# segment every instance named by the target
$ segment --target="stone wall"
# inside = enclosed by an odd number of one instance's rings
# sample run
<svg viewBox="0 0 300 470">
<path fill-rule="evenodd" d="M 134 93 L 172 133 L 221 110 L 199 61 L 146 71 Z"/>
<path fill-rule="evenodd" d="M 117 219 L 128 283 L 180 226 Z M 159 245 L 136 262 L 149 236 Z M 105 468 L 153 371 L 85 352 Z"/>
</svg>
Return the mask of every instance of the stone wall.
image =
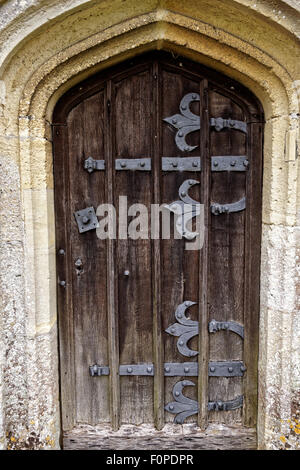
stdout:
<svg viewBox="0 0 300 470">
<path fill-rule="evenodd" d="M 299 258 L 300 254 L 299 231 L 300 213 L 299 124 L 300 62 L 299 58 L 300 6 L 298 0 L 214 0 L 140 0 L 67 1 L 63 0 L 7 0 L 0 3 L 0 303 L 0 447 L 9 449 L 26 448 L 59 448 L 60 427 L 58 377 L 54 213 L 53 196 L 52 153 L 50 126 L 53 108 L 59 97 L 74 84 L 106 67 L 147 50 L 164 49 L 193 59 L 218 70 L 239 81 L 253 91 L 263 104 L 266 119 L 264 149 L 262 253 L 258 432 L 260 449 L 299 448 L 300 424 L 300 367 Z"/>
</svg>

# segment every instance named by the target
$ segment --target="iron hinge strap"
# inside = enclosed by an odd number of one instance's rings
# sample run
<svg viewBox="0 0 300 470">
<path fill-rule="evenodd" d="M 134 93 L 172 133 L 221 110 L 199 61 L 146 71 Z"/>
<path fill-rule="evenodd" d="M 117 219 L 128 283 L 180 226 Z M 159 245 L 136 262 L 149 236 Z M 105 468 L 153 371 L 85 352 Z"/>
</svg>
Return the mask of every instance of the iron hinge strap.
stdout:
<svg viewBox="0 0 300 470">
<path fill-rule="evenodd" d="M 243 405 L 243 396 L 238 396 L 238 397 L 232 400 L 226 401 L 220 401 L 222 400 L 208 402 L 208 410 L 211 411 L 228 411 L 237 409 L 242 407 Z"/>
<path fill-rule="evenodd" d="M 240 324 L 236 322 L 232 321 L 217 321 L 213 319 L 209 323 L 208 330 L 209 328 L 209 333 L 214 333 L 221 330 L 226 330 L 231 331 L 237 334 L 242 338 L 244 338 L 244 327 Z"/>
<path fill-rule="evenodd" d="M 84 162 L 84 169 L 91 173 L 95 170 L 105 170 L 105 160 L 96 160 L 91 157 L 88 157 Z"/>
<path fill-rule="evenodd" d="M 246 133 L 247 133 L 247 123 L 243 121 L 236 120 L 230 119 L 224 119 L 220 117 L 216 117 L 218 118 L 211 118 L 210 121 L 210 125 L 214 127 L 216 131 L 220 131 L 224 128 L 228 128 L 240 131 Z"/>
</svg>

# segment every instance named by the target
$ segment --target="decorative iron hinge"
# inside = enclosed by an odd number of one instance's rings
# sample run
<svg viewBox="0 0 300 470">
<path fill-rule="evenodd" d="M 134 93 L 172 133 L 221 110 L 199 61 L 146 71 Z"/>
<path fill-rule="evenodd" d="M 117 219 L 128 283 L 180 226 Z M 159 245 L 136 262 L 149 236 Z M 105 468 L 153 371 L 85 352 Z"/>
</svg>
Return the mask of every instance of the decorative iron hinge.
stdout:
<svg viewBox="0 0 300 470">
<path fill-rule="evenodd" d="M 98 220 L 96 216 L 94 208 L 92 206 L 78 211 L 74 213 L 75 218 L 78 226 L 79 232 L 82 233 L 98 228 L 99 225 Z"/>
<path fill-rule="evenodd" d="M 142 171 L 151 171 L 151 158 L 140 158 L 138 159 L 116 159 L 115 162 L 115 169 L 117 170 L 121 170 Z"/>
<path fill-rule="evenodd" d="M 175 400 L 174 402 L 170 402 L 165 406 L 165 410 L 171 413 L 176 415 L 173 421 L 178 424 L 183 424 L 184 420 L 190 416 L 198 413 L 198 402 L 187 397 L 183 395 L 182 391 L 185 386 L 195 386 L 194 382 L 186 380 L 180 381 L 175 384 L 172 391 L 172 394 Z"/>
<path fill-rule="evenodd" d="M 95 160 L 91 157 L 88 157 L 84 162 L 84 169 L 91 173 L 95 170 L 105 170 L 105 160 Z"/>
<path fill-rule="evenodd" d="M 178 424 L 183 424 L 186 418 L 195 414 L 197 414 L 199 409 L 198 402 L 187 397 L 182 393 L 184 387 L 189 386 L 195 386 L 194 382 L 186 380 L 175 383 L 172 392 L 175 401 L 169 403 L 165 406 L 165 410 L 175 415 L 174 422 Z M 237 409 L 243 407 L 243 396 L 239 396 L 233 400 L 225 401 L 221 401 L 221 400 L 209 402 L 207 406 L 208 411 L 228 411 Z"/>
<path fill-rule="evenodd" d="M 201 171 L 201 158 L 199 157 L 163 157 L 162 160 L 162 170 L 165 171 L 190 171 L 197 172 Z"/>
<path fill-rule="evenodd" d="M 235 171 L 239 172 L 247 170 L 249 166 L 249 162 L 246 156 L 211 156 L 211 171 L 217 172 L 228 171 Z"/>
<path fill-rule="evenodd" d="M 246 133 L 247 133 L 247 123 L 242 121 L 230 119 L 224 119 L 220 117 L 216 118 L 211 118 L 210 121 L 210 125 L 214 127 L 216 131 L 219 131 L 226 127 Z"/>
<path fill-rule="evenodd" d="M 199 333 L 199 328 L 198 321 L 193 321 L 185 316 L 185 310 L 191 306 L 196 304 L 196 302 L 189 301 L 185 301 L 177 307 L 175 313 L 175 317 L 178 322 L 171 325 L 164 331 L 174 336 L 179 336 L 177 343 L 177 349 L 183 356 L 190 357 L 197 355 L 198 351 L 191 350 L 187 345 L 187 341 Z"/>
<path fill-rule="evenodd" d="M 187 344 L 188 341 L 199 333 L 199 321 L 193 321 L 186 317 L 185 313 L 188 308 L 196 304 L 196 302 L 189 301 L 185 301 L 178 306 L 175 312 L 175 317 L 178 322 L 171 325 L 165 330 L 168 334 L 178 337 L 177 346 L 178 351 L 184 356 L 189 357 L 195 356 L 199 352 L 190 349 Z M 221 330 L 226 330 L 234 332 L 243 338 L 244 338 L 244 327 L 238 323 L 233 321 L 222 321 L 211 320 L 208 325 L 208 329 L 211 334 Z"/>
<path fill-rule="evenodd" d="M 178 216 L 176 220 L 176 228 L 179 234 L 185 238 L 191 240 L 195 238 L 198 234 L 197 232 L 191 232 L 187 227 L 187 225 L 192 218 L 200 215 L 200 203 L 192 199 L 188 194 L 189 189 L 193 186 L 199 184 L 199 181 L 191 179 L 184 181 L 179 188 L 179 194 L 180 200 L 175 201 L 170 204 L 165 204 L 164 207 L 172 212 Z"/>
<path fill-rule="evenodd" d="M 166 122 L 172 125 L 177 131 L 175 137 L 175 142 L 180 151 L 186 151 L 190 152 L 196 148 L 197 146 L 188 145 L 185 139 L 188 134 L 192 132 L 196 131 L 200 129 L 200 117 L 196 115 L 190 111 L 190 103 L 197 101 L 200 101 L 200 97 L 198 93 L 187 93 L 182 99 L 180 103 L 180 110 L 181 114 L 176 114 L 169 117 L 162 119 Z"/>
<path fill-rule="evenodd" d="M 225 204 L 213 203 L 211 206 L 211 211 L 214 215 L 218 215 L 226 213 L 238 212 L 244 210 L 246 207 L 246 198 L 244 197 L 237 202 Z"/>
</svg>

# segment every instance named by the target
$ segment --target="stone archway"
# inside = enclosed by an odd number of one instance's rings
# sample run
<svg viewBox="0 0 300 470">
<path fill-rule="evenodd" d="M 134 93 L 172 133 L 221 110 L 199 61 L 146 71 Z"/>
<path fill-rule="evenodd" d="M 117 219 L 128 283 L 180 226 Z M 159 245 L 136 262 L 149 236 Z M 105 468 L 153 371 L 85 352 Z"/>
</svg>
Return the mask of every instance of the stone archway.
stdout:
<svg viewBox="0 0 300 470">
<path fill-rule="evenodd" d="M 272 14 L 263 2 L 257 2 L 256 9 L 246 7 L 248 2 L 228 1 L 219 3 L 219 24 L 207 2 L 200 0 L 179 5 L 175 2 L 142 2 L 138 11 L 130 1 L 121 10 L 118 2 L 110 2 L 109 9 L 105 3 L 87 2 L 69 11 L 57 1 L 57 9 L 48 25 L 43 18 L 43 2 L 32 3 L 28 11 L 42 24 L 37 30 L 29 25 L 23 42 L 15 36 L 14 50 L 6 51 L 1 68 L 1 114 L 0 118 L 3 190 L 2 217 L 1 289 L 3 306 L 2 360 L 5 366 L 2 381 L 2 443 L 12 448 L 22 447 L 51 448 L 59 446 L 59 409 L 55 279 L 52 156 L 50 127 L 52 111 L 59 97 L 74 84 L 105 67 L 146 50 L 165 49 L 212 67 L 239 81 L 252 90 L 263 103 L 266 117 L 265 146 L 262 260 L 260 361 L 258 432 L 260 447 L 277 448 L 283 445 L 293 410 L 298 407 L 299 373 L 297 366 L 299 329 L 296 322 L 296 248 L 298 193 L 296 142 L 298 137 L 299 105 L 297 91 L 299 73 L 294 55 L 297 50 L 297 40 L 287 29 L 293 26 L 293 10 L 282 2 L 276 14 Z M 15 21 L 24 22 L 27 14 L 21 13 Z M 2 38 L 7 40 L 10 31 L 6 29 Z M 265 45 L 259 35 L 264 30 Z M 252 38 L 250 30 L 258 32 Z"/>
</svg>

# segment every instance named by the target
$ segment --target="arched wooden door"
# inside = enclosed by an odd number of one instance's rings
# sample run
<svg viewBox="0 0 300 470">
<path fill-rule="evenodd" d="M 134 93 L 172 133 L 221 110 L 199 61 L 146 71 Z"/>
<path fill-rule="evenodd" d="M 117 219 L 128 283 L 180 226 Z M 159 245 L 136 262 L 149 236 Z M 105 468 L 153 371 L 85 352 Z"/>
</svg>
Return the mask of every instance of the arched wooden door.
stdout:
<svg viewBox="0 0 300 470">
<path fill-rule="evenodd" d="M 57 104 L 53 119 L 55 199 L 62 420 L 65 447 L 120 448 L 140 448 L 144 445 L 161 448 L 245 448 L 254 447 L 257 406 L 257 380 L 261 203 L 263 115 L 257 100 L 244 88 L 230 79 L 185 59 L 173 59 L 168 53 L 154 53 L 130 61 L 101 73 L 70 90 Z M 94 212 L 100 204 L 113 203 L 119 216 L 119 196 L 127 196 L 128 209 L 132 204 L 143 204 L 150 211 L 151 204 L 169 204 L 190 197 L 204 206 L 205 234 L 201 250 L 187 250 L 184 229 L 182 238 L 161 239 L 145 237 L 129 239 L 119 223 L 115 240 L 99 238 L 95 229 L 98 222 Z M 215 422 L 223 424 L 222 433 L 212 433 L 214 445 L 209 436 Z M 199 438 L 203 428 L 207 428 L 205 440 Z M 189 441 L 181 429 L 188 429 Z"/>
</svg>

